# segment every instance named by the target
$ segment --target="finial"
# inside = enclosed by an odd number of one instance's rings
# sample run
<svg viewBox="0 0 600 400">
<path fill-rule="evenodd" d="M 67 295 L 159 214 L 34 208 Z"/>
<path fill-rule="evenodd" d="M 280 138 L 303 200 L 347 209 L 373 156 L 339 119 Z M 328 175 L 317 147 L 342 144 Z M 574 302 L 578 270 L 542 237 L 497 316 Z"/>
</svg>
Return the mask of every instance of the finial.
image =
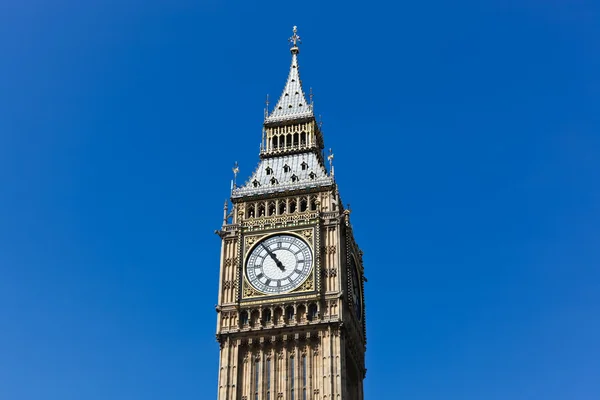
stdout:
<svg viewBox="0 0 600 400">
<path fill-rule="evenodd" d="M 234 174 L 233 186 L 235 189 L 236 185 L 236 178 L 239 171 L 239 169 L 238 162 L 236 161 L 232 170 Z"/>
<path fill-rule="evenodd" d="M 301 43 L 301 39 L 299 35 L 297 35 L 297 26 L 293 26 L 293 34 L 288 40 L 291 45 L 292 45 L 291 50 L 291 52 L 297 54 L 299 51 L 298 44 Z"/>
<path fill-rule="evenodd" d="M 268 115 L 269 111 L 269 96 L 267 93 L 266 97 L 265 106 L 265 119 Z"/>
<path fill-rule="evenodd" d="M 333 178 L 334 174 L 333 163 L 334 155 L 331 148 L 329 150 L 329 154 L 327 158 L 329 160 L 330 168 L 330 176 L 332 176 Z"/>
</svg>

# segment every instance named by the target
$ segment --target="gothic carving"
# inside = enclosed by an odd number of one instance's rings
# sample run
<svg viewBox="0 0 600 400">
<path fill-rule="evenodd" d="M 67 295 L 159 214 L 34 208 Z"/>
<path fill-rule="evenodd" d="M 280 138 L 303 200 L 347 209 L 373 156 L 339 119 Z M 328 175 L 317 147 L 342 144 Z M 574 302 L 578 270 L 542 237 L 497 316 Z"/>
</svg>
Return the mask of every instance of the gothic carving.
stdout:
<svg viewBox="0 0 600 400">
<path fill-rule="evenodd" d="M 252 286 L 248 284 L 246 280 L 244 278 L 244 288 L 243 297 L 246 298 L 263 296 L 265 295 L 255 290 Z"/>
<path fill-rule="evenodd" d="M 361 382 L 353 382 L 364 376 L 364 335 L 360 334 L 360 326 L 345 312 L 349 297 L 343 293 L 351 293 L 349 281 L 325 278 L 346 277 L 349 261 L 347 255 L 354 252 L 360 260 L 359 277 L 363 278 L 362 255 L 353 238 L 352 227 L 339 197 L 331 166 L 328 171 L 322 153 L 322 137 L 317 123 L 311 115 L 312 109 L 304 99 L 303 108 L 307 113 L 299 120 L 265 121 L 260 173 L 274 176 L 258 176 L 248 179 L 249 191 L 232 191 L 233 210 L 224 209 L 225 220 L 220 237 L 225 245 L 222 253 L 220 302 L 218 306 L 217 337 L 221 351 L 218 400 L 286 399 L 303 397 L 326 400 L 363 400 Z M 294 234 L 310 244 L 313 258 L 311 275 L 295 275 L 294 281 L 301 284 L 290 292 L 268 295 L 258 291 L 247 280 L 244 262 L 250 251 L 265 237 L 285 232 Z M 291 85 L 290 98 L 298 99 L 304 95 L 298 78 Z M 292 49 L 293 61 L 289 76 L 299 78 L 297 74 L 296 52 Z M 314 171 L 326 174 L 326 185 L 314 178 Z M 290 372 L 296 378 L 296 394 L 292 395 Z M 279 184 L 286 180 L 286 186 L 269 185 L 271 178 L 277 178 Z M 275 261 L 279 269 L 285 263 Z M 297 269 L 305 273 L 310 270 Z M 263 254 L 260 258 L 269 259 Z"/>
<path fill-rule="evenodd" d="M 232 289 L 236 288 L 236 281 L 232 280 L 227 280 L 223 282 L 223 288 L 226 289 Z"/>
</svg>

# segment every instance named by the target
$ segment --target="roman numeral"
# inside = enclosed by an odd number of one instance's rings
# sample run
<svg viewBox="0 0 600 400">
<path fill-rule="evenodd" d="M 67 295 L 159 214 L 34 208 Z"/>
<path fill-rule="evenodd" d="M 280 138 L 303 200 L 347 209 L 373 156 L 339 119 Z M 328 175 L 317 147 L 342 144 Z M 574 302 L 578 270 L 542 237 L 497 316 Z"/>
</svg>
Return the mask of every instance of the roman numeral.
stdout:
<svg viewBox="0 0 600 400">
<path fill-rule="evenodd" d="M 260 273 L 256 275 L 259 279 L 265 275 L 261 272 L 262 273 Z"/>
<path fill-rule="evenodd" d="M 270 285 L 271 279 L 267 279 L 265 283 L 266 286 L 269 286 Z"/>
</svg>

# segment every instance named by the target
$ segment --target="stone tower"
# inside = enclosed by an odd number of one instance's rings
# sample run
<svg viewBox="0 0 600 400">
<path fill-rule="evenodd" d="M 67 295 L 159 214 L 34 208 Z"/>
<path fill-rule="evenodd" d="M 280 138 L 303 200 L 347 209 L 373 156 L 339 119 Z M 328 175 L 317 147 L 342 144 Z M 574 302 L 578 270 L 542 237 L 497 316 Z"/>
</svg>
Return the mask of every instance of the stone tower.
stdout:
<svg viewBox="0 0 600 400">
<path fill-rule="evenodd" d="M 362 400 L 365 365 L 366 336 L 362 253 L 355 241 L 350 220 L 350 210 L 343 206 L 333 172 L 333 153 L 327 157 L 329 168 L 325 164 L 323 135 L 314 115 L 312 100 L 308 103 L 300 80 L 298 60 L 300 39 L 294 26 L 291 42 L 291 66 L 285 87 L 274 109 L 266 110 L 259 164 L 251 176 L 242 186 L 232 185 L 231 208 L 225 202 L 223 227 L 217 232 L 222 240 L 217 315 L 217 339 L 220 345 L 220 359 L 218 385 L 218 400 Z"/>
</svg>

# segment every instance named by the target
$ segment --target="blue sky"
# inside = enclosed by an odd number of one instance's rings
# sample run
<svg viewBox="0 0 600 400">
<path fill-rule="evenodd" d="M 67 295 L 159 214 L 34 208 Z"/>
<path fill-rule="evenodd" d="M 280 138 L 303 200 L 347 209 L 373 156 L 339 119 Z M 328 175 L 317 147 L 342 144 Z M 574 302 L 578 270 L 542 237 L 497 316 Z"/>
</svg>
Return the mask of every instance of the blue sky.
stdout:
<svg viewBox="0 0 600 400">
<path fill-rule="evenodd" d="M 214 340 L 220 243 L 213 231 L 219 228 L 235 160 L 240 163 L 240 177 L 248 177 L 257 164 L 265 95 L 280 96 L 291 61 L 286 42 L 296 24 L 303 39 L 299 63 L 305 88 L 314 87 L 316 112 L 323 115 L 325 142 L 335 153 L 336 176 L 344 201 L 351 204 L 353 227 L 365 255 L 368 334 L 366 399 L 454 400 L 599 399 L 600 395 L 600 171 L 600 5 L 592 0 L 569 1 L 285 2 L 183 1 L 38 1 L 0 2 L 0 387 L 0 398 L 13 400 L 206 399 L 216 398 L 218 346 Z"/>
</svg>

